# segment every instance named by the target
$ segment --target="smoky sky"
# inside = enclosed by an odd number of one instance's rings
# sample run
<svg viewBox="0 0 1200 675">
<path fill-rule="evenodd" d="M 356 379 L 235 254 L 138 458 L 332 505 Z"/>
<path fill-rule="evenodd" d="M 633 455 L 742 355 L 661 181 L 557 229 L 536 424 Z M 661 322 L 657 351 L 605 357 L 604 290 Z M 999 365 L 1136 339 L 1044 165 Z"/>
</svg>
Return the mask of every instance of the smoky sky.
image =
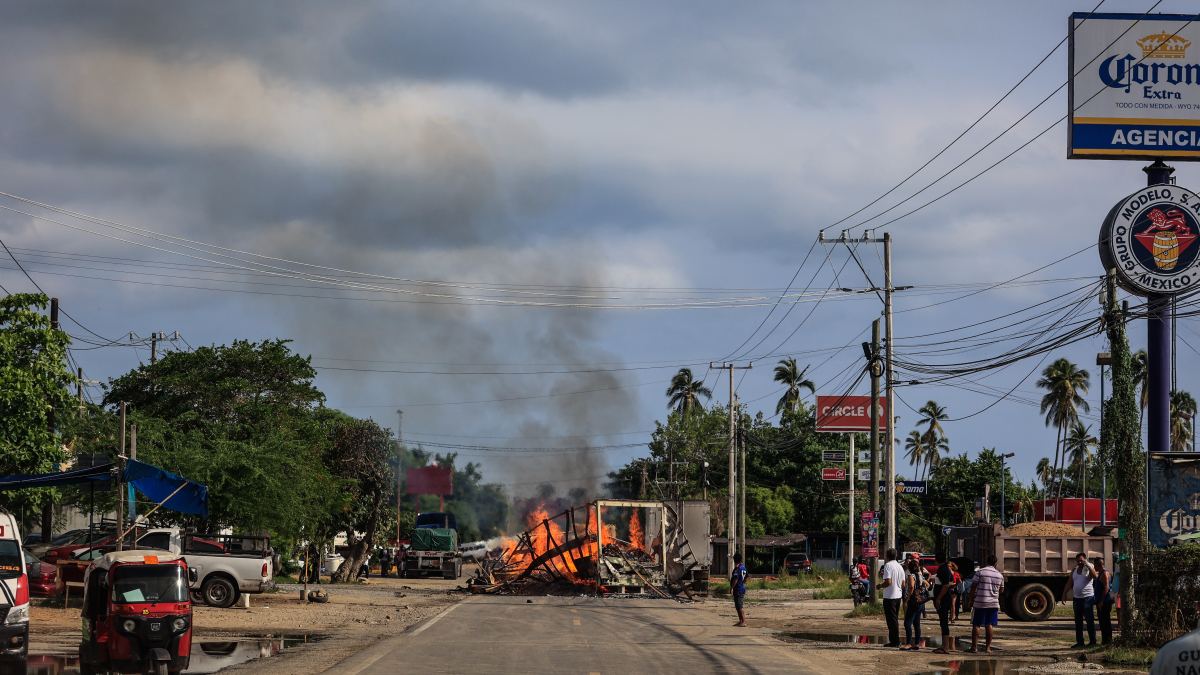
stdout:
<svg viewBox="0 0 1200 675">
<path fill-rule="evenodd" d="M 735 288 L 773 299 L 811 249 L 799 288 L 866 286 L 867 280 L 843 250 L 812 245 L 817 232 L 885 192 L 966 127 L 1063 37 L 1067 10 L 1042 3 L 889 3 L 391 2 L 177 2 L 8 2 L 0 12 L 0 177 L 1 189 L 180 237 L 338 268 L 406 278 L 471 282 L 438 300 L 347 291 L 289 280 L 298 287 L 216 283 L 194 260 L 4 212 L 0 235 L 17 247 L 149 260 L 166 267 L 108 265 L 103 273 L 29 259 L 31 273 L 89 326 L 108 336 L 180 329 L 192 344 L 284 336 L 321 366 L 486 371 L 498 364 L 649 365 L 645 370 L 514 376 L 406 374 L 321 370 L 330 405 L 394 426 L 396 407 L 405 407 L 406 438 L 459 445 L 464 460 L 484 460 L 486 477 L 533 489 L 543 479 L 595 489 L 595 477 L 642 450 L 497 454 L 477 446 L 610 446 L 643 441 L 665 410 L 666 364 L 687 361 L 725 401 L 726 384 L 702 364 L 728 357 L 763 318 L 770 303 L 738 310 L 628 311 L 499 307 L 462 302 L 498 281 L 531 289 L 599 287 L 616 302 L 635 304 L 665 288 Z M 1061 285 L 1018 287 L 943 306 L 947 285 L 997 281 L 1037 267 L 1091 242 L 1107 208 L 1144 180 L 1128 162 L 1066 162 L 1057 129 L 975 181 L 893 225 L 897 282 L 920 287 L 897 298 L 897 334 L 922 334 L 1001 314 L 1065 291 Z M 773 361 L 795 351 L 820 387 L 837 383 L 878 307 L 871 295 L 797 306 L 755 354 L 763 359 L 741 382 L 738 395 L 755 410 L 774 411 Z M 1063 81 L 1066 57 L 1061 49 L 957 146 L 892 197 L 826 231 L 832 236 L 926 185 L 1019 117 Z M 955 452 L 994 446 L 1019 452 L 1017 468 L 1024 476 L 1055 441 L 1032 409 L 1009 403 L 948 429 Z M 958 173 L 874 221 L 878 225 L 914 209 L 1019 146 L 1062 114 L 1066 102 L 1056 97 Z M 914 386 L 901 394 L 914 407 L 936 398 L 956 416 L 975 412 L 991 399 L 944 386 Z M 77 354 L 94 380 L 115 376 L 149 356 L 143 351 L 98 349 Z M 1094 256 L 1080 256 L 1038 273 L 1038 277 L 1075 278 L 1099 273 Z M 988 376 L 991 386 L 1029 391 L 1028 365 Z M 880 283 L 880 251 L 864 246 L 859 260 L 874 284 Z M 0 270 L 5 288 L 28 290 L 22 275 Z M 1098 341 L 1065 354 L 1090 363 Z M 917 416 L 901 407 L 901 436 Z M 1110 11 L 1145 11 L 1129 1 Z"/>
</svg>

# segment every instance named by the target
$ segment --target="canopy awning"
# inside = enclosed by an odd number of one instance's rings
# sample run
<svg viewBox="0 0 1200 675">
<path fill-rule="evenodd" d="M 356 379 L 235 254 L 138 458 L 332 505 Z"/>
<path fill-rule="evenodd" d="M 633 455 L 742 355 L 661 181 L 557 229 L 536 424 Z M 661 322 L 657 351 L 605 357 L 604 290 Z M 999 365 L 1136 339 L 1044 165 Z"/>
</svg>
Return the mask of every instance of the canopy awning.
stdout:
<svg viewBox="0 0 1200 675">
<path fill-rule="evenodd" d="M 146 497 L 171 510 L 207 517 L 207 487 L 168 471 L 137 460 L 130 459 L 125 461 L 124 480 Z M 113 462 L 99 465 L 46 474 L 23 474 L 0 476 L 0 490 L 10 490 L 48 487 L 97 481 L 108 482 L 114 477 L 116 466 Z"/>
</svg>

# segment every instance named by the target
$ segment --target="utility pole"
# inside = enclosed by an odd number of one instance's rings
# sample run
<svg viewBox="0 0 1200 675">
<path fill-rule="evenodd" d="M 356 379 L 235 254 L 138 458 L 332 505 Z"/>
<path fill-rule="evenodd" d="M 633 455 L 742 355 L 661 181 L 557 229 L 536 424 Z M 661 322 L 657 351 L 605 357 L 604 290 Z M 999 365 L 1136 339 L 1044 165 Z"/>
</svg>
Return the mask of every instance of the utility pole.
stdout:
<svg viewBox="0 0 1200 675">
<path fill-rule="evenodd" d="M 76 392 L 78 403 L 78 411 L 81 416 L 85 408 L 84 403 L 84 384 L 83 371 L 82 367 L 77 367 L 77 375 Z"/>
<path fill-rule="evenodd" d="M 396 502 L 396 543 L 397 551 L 399 551 L 401 530 L 401 482 L 404 469 L 404 461 L 405 451 L 402 438 L 403 410 L 398 409 L 396 412 L 398 420 L 396 433 L 397 445 L 397 459 L 395 500 Z M 399 566 L 397 563 L 397 572 L 399 575 Z"/>
<path fill-rule="evenodd" d="M 742 366 L 737 366 L 731 362 L 726 362 L 719 366 L 714 363 L 710 363 L 710 368 L 720 368 L 727 371 L 729 384 L 729 432 L 728 487 L 729 491 L 726 529 L 728 542 L 727 547 L 727 568 L 730 573 L 734 569 L 733 558 L 738 537 L 737 526 L 737 497 L 736 492 L 737 482 L 736 443 L 736 408 L 734 398 L 734 371 L 738 369 L 752 369 L 752 363 Z"/>
<path fill-rule="evenodd" d="M 740 441 L 741 450 L 740 455 L 740 467 L 739 471 L 740 479 L 740 500 L 739 510 L 740 524 L 738 541 L 739 549 L 744 563 L 746 559 L 746 453 L 747 449 L 745 436 L 743 431 L 739 428 L 737 433 Z M 735 404 L 734 408 L 737 409 L 735 397 Z"/>
<path fill-rule="evenodd" d="M 886 427 L 887 439 L 887 485 L 886 489 L 887 533 L 887 548 L 896 549 L 896 502 L 895 479 L 894 356 L 893 299 L 893 285 L 891 259 L 891 235 L 885 232 L 883 237 L 884 255 L 884 294 L 886 333 L 885 353 L 886 367 L 886 378 L 885 382 L 887 401 Z"/>
<path fill-rule="evenodd" d="M 1172 296 L 1157 294 L 1147 296 L 1147 341 L 1148 363 L 1147 371 L 1148 407 L 1147 415 L 1148 441 L 1147 463 L 1151 454 L 1171 451 L 1170 434 L 1170 406 L 1172 347 L 1170 324 L 1172 317 Z M 1174 169 L 1159 160 L 1143 169 L 1147 176 L 1147 186 L 1171 184 Z"/>
<path fill-rule="evenodd" d="M 52 536 L 53 522 L 53 509 L 54 505 L 48 493 L 43 499 L 41 514 L 41 531 L 42 541 L 49 542 Z M 59 298 L 50 298 L 50 323 L 51 331 L 58 331 L 60 326 L 59 321 Z M 58 443 L 56 432 L 56 409 L 50 408 L 47 413 L 48 430 L 51 437 L 51 442 Z"/>
<path fill-rule="evenodd" d="M 883 365 L 880 358 L 880 319 L 873 319 L 871 331 L 872 337 L 868 357 L 868 367 L 871 377 L 871 417 L 870 446 L 871 452 L 870 475 L 868 490 L 870 497 L 870 508 L 878 520 L 880 473 L 880 442 L 879 413 L 880 379 L 883 373 Z M 878 556 L 871 556 L 869 566 L 873 579 L 877 576 Z M 875 583 L 869 584 L 871 602 L 875 601 Z"/>
<path fill-rule="evenodd" d="M 116 546 L 118 551 L 124 550 L 124 538 L 119 536 L 124 528 L 124 465 L 126 442 L 126 420 L 127 406 L 123 400 L 119 406 L 119 421 L 120 425 L 119 436 L 119 447 L 115 463 L 117 474 L 116 480 L 117 512 L 117 539 Z"/>
<path fill-rule="evenodd" d="M 896 290 L 902 290 L 910 287 L 895 287 L 893 283 L 891 250 L 892 238 L 886 231 L 882 238 L 873 238 L 866 233 L 852 240 L 844 229 L 838 240 L 826 240 L 822 231 L 817 240 L 822 243 L 846 244 L 853 256 L 854 250 L 850 243 L 881 243 L 884 248 L 884 283 L 882 289 L 873 286 L 867 290 L 878 293 L 882 290 L 883 310 L 886 334 L 883 348 L 886 397 L 886 445 L 883 469 L 886 473 L 885 520 L 887 548 L 896 548 L 895 454 L 894 357 L 893 295 Z M 872 495 L 879 487 L 872 486 Z"/>
</svg>

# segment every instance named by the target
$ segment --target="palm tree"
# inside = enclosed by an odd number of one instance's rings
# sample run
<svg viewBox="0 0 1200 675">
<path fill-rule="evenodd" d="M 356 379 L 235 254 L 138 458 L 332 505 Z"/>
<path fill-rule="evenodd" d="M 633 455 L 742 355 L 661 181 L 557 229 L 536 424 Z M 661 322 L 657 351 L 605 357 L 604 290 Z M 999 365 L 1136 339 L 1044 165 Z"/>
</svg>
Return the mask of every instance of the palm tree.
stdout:
<svg viewBox="0 0 1200 675">
<path fill-rule="evenodd" d="M 1170 426 L 1171 452 L 1187 452 L 1195 431 L 1193 427 L 1194 418 L 1197 412 L 1197 402 L 1187 391 L 1172 391 L 1170 402 Z"/>
<path fill-rule="evenodd" d="M 917 411 L 922 416 L 917 422 L 927 427 L 922 437 L 924 447 L 923 452 L 926 470 L 937 464 L 940 460 L 943 452 L 949 454 L 948 439 L 940 422 L 948 419 L 947 409 L 931 399 Z"/>
<path fill-rule="evenodd" d="M 783 395 L 777 403 L 776 411 L 777 415 L 786 411 L 797 413 L 802 410 L 802 403 L 800 399 L 801 390 L 806 389 L 811 393 L 815 393 L 815 386 L 813 382 L 805 377 L 808 367 L 800 370 L 794 358 L 787 358 L 779 361 L 774 370 L 774 381 L 785 385 L 786 389 Z"/>
<path fill-rule="evenodd" d="M 1051 462 L 1048 457 L 1043 457 L 1038 462 L 1035 469 L 1038 479 L 1042 485 L 1043 500 L 1045 498 L 1047 489 L 1050 484 L 1053 477 L 1053 471 Z"/>
<path fill-rule="evenodd" d="M 922 416 L 917 423 L 927 425 L 926 434 L 933 435 L 937 437 L 945 438 L 945 431 L 940 422 L 948 420 L 948 415 L 945 407 L 941 406 L 931 399 L 917 412 Z"/>
<path fill-rule="evenodd" d="M 1065 468 L 1065 457 L 1064 446 L 1067 436 L 1067 429 L 1078 420 L 1079 410 L 1087 412 L 1090 408 L 1084 396 L 1088 393 L 1090 377 L 1088 372 L 1080 368 L 1066 359 L 1058 359 L 1045 369 L 1037 383 L 1038 387 L 1047 391 L 1040 402 L 1040 412 L 1045 415 L 1045 426 L 1055 426 L 1057 431 L 1055 453 L 1054 474 L 1060 477 L 1060 467 Z M 1058 480 L 1057 498 L 1061 504 L 1062 482 Z"/>
<path fill-rule="evenodd" d="M 914 468 L 914 472 L 919 472 L 919 468 L 926 458 L 924 438 L 921 432 L 917 430 L 912 430 L 906 438 L 905 443 L 905 449 L 907 453 L 907 458 L 909 462 Z"/>
<path fill-rule="evenodd" d="M 1081 421 L 1076 421 L 1072 426 L 1064 444 L 1064 453 L 1070 457 L 1071 467 L 1079 472 L 1080 479 L 1079 486 L 1080 492 L 1084 490 L 1083 476 L 1092 456 L 1091 450 L 1098 445 L 1099 441 L 1095 436 L 1091 435 L 1090 426 L 1085 426 Z M 1079 495 L 1086 498 L 1086 494 Z"/>
<path fill-rule="evenodd" d="M 939 465 L 943 455 L 948 455 L 950 451 L 948 440 L 945 436 L 939 437 L 931 443 L 927 433 L 924 439 L 926 443 L 925 452 L 925 472 L 922 473 L 921 480 L 925 480 L 931 469 Z"/>
<path fill-rule="evenodd" d="M 701 405 L 700 398 L 710 399 L 712 395 L 711 389 L 704 386 L 703 380 L 695 380 L 690 368 L 681 368 L 673 377 L 666 391 L 668 398 L 668 407 L 687 415 L 693 410 Z"/>
</svg>

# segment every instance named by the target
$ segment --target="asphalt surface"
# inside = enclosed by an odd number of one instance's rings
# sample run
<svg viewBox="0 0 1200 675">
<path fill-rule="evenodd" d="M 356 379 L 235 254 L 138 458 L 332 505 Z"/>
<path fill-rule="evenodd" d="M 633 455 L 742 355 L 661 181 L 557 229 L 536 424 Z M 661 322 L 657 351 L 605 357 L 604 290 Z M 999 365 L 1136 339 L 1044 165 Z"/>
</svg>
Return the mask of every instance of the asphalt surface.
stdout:
<svg viewBox="0 0 1200 675">
<path fill-rule="evenodd" d="M 347 675 L 385 675 L 401 671 L 427 673 L 512 672 L 592 674 L 675 673 L 812 673 L 797 653 L 758 631 L 734 627 L 715 612 L 669 600 L 472 596 L 400 636 L 386 640 L 346 662 L 338 669 Z"/>
</svg>

